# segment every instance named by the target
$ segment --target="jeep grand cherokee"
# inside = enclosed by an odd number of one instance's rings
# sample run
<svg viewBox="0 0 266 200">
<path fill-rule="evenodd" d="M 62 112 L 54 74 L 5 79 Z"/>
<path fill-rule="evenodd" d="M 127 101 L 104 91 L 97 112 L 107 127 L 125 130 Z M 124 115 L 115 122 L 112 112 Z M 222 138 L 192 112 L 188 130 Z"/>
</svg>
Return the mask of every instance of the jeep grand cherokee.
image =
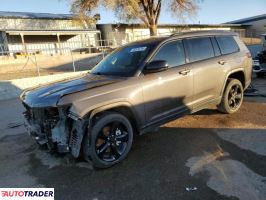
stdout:
<svg viewBox="0 0 266 200">
<path fill-rule="evenodd" d="M 70 153 L 75 157 L 82 155 L 87 160 L 92 162 L 95 167 L 102 168 L 107 168 L 125 159 L 131 148 L 134 134 L 143 134 L 163 124 L 186 114 L 198 111 L 214 105 L 220 111 L 224 113 L 235 113 L 240 107 L 243 100 L 243 92 L 249 85 L 251 81 L 252 61 L 249 51 L 243 43 L 235 33 L 219 31 L 198 31 L 171 35 L 170 37 L 157 37 L 128 44 L 114 51 L 99 63 L 86 75 L 25 91 L 21 94 L 21 99 L 26 109 L 24 113 L 26 127 L 31 136 L 41 145 L 46 145 L 50 150 L 62 153 Z"/>
</svg>

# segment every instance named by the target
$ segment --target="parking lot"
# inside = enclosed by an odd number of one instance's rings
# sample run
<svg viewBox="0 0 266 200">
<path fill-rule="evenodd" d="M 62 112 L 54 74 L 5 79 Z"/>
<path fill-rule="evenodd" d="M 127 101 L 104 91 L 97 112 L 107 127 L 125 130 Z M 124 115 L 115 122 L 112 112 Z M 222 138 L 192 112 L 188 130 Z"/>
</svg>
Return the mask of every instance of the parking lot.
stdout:
<svg viewBox="0 0 266 200">
<path fill-rule="evenodd" d="M 81 160 L 75 160 L 69 156 L 52 155 L 44 150 L 40 149 L 30 138 L 22 125 L 22 114 L 23 108 L 18 99 L 14 99 L 0 102 L 1 113 L 0 118 L 0 187 L 54 187 L 56 199 L 79 199 L 96 200 L 119 199 L 206 199 L 215 200 L 227 199 L 256 200 L 264 200 L 266 195 L 266 97 L 246 97 L 239 112 L 231 115 L 222 114 L 213 109 L 204 110 L 169 123 L 161 127 L 158 131 L 140 136 L 134 138 L 133 148 L 125 161 L 109 169 L 103 170 L 92 169 L 91 165 Z M 254 79 L 254 85 L 261 93 L 266 94 L 266 78 Z"/>
</svg>

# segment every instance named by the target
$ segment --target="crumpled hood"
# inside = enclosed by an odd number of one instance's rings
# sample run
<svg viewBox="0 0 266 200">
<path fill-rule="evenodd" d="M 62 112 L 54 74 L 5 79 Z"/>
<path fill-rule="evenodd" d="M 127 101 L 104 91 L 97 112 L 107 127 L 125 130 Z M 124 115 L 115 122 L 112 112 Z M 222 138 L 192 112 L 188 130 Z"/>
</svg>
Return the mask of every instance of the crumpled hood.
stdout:
<svg viewBox="0 0 266 200">
<path fill-rule="evenodd" d="M 38 87 L 31 90 L 27 90 L 23 92 L 21 96 L 21 100 L 29 106 L 32 107 L 45 107 L 56 106 L 57 103 L 62 96 L 73 93 L 93 88 L 98 87 L 116 82 L 123 80 L 121 78 L 105 76 L 94 75 L 92 74 L 88 74 L 86 75 L 81 77 L 65 80 L 55 83 Z"/>
</svg>

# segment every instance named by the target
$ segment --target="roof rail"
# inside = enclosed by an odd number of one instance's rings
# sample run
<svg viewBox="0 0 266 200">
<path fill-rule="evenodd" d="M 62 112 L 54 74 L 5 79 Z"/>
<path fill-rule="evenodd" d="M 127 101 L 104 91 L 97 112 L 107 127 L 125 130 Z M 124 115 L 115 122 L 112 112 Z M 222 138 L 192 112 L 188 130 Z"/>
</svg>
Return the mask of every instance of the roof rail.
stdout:
<svg viewBox="0 0 266 200">
<path fill-rule="evenodd" d="M 192 31 L 178 32 L 171 34 L 170 37 L 179 36 L 191 34 L 198 34 L 203 35 L 207 34 L 205 35 L 212 34 L 217 34 L 226 35 L 231 34 L 236 35 L 238 34 L 231 31 L 223 30 L 195 30 L 197 31 Z"/>
<path fill-rule="evenodd" d="M 179 35 L 183 32 L 176 32 L 172 34 L 171 33 L 170 37 L 178 35 Z"/>
</svg>

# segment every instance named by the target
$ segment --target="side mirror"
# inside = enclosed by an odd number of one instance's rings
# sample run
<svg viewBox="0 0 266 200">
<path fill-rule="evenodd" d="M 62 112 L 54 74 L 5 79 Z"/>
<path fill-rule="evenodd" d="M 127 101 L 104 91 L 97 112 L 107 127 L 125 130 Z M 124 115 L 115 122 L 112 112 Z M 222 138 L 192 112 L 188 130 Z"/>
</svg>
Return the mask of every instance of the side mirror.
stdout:
<svg viewBox="0 0 266 200">
<path fill-rule="evenodd" d="M 168 65 L 167 61 L 163 60 L 155 60 L 157 61 L 153 61 L 147 64 L 144 70 L 145 73 L 153 73 L 163 71 L 168 69 Z"/>
</svg>

